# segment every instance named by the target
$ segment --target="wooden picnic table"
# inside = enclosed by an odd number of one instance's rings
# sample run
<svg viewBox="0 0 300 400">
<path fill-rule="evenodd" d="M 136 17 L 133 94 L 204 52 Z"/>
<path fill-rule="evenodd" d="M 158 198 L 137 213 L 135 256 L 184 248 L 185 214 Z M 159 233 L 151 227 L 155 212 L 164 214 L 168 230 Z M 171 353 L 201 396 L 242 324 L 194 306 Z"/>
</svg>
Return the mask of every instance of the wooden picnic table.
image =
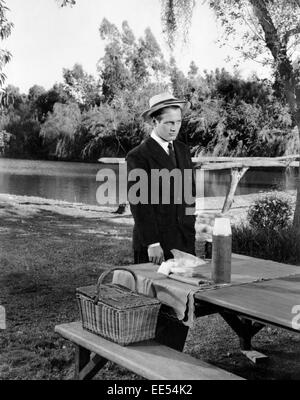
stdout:
<svg viewBox="0 0 300 400">
<path fill-rule="evenodd" d="M 203 289 L 194 293 L 196 317 L 215 313 L 219 313 L 237 334 L 240 340 L 241 351 L 255 363 L 267 357 L 252 350 L 251 341 L 254 335 L 266 325 L 274 325 L 300 333 L 300 316 L 295 315 L 293 310 L 300 313 L 300 267 L 261 259 L 234 254 L 232 258 L 232 285 Z M 136 344 L 124 348 L 108 341 L 84 330 L 79 323 L 64 324 L 55 327 L 55 331 L 76 345 L 76 379 L 86 379 L 91 378 L 110 360 L 127 368 L 149 379 L 241 379 L 239 377 L 180 352 L 183 348 L 188 329 L 177 319 L 168 326 L 163 326 L 162 334 L 157 336 L 158 341 Z M 202 275 L 209 279 L 211 275 L 211 264 L 203 265 Z M 131 265 L 130 269 L 135 270 L 139 265 Z M 294 325 L 295 317 L 299 323 Z M 148 267 L 153 269 L 153 264 Z"/>
<path fill-rule="evenodd" d="M 300 313 L 300 266 L 290 265 L 268 260 L 260 259 L 242 255 L 232 254 L 232 265 L 231 284 L 214 288 L 206 287 L 195 292 L 195 315 L 199 317 L 215 313 L 219 313 L 239 337 L 241 349 L 245 353 L 252 350 L 251 339 L 266 325 L 273 325 L 300 333 L 300 328 L 294 323 L 298 305 L 299 305 L 298 314 Z M 211 263 L 202 266 L 201 276 L 207 279 L 211 279 Z M 178 340 L 182 342 L 178 348 L 183 348 L 186 333 L 183 329 L 183 334 L 178 336 Z M 129 266 L 134 270 L 139 266 Z M 300 316 L 298 320 L 300 325 Z"/>
</svg>

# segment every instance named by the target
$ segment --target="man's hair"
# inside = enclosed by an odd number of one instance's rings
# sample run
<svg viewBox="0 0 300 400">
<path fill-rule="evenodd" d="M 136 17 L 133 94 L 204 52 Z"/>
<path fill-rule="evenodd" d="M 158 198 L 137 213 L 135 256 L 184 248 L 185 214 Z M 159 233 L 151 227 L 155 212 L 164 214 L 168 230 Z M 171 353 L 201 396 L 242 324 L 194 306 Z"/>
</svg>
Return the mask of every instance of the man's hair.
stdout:
<svg viewBox="0 0 300 400">
<path fill-rule="evenodd" d="M 181 111 L 181 107 L 179 106 L 173 105 L 171 106 L 165 107 L 160 109 L 152 114 L 151 117 L 151 118 L 155 119 L 160 122 L 164 113 L 168 110 L 173 109 L 180 109 Z"/>
</svg>

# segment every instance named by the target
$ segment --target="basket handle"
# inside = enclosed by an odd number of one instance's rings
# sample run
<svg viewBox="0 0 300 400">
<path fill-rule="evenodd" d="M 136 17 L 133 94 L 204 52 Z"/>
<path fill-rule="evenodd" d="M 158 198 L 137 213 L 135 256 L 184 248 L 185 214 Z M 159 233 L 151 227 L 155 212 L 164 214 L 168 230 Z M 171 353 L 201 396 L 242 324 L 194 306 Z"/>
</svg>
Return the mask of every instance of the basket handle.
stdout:
<svg viewBox="0 0 300 400">
<path fill-rule="evenodd" d="M 110 269 L 102 273 L 99 278 L 97 284 L 97 293 L 94 299 L 94 304 L 97 304 L 99 300 L 100 294 L 100 290 L 101 290 L 100 286 L 103 281 L 107 275 L 108 276 L 111 272 L 118 270 L 122 270 L 131 273 L 132 277 L 133 276 L 135 283 L 135 291 L 137 291 L 137 277 L 135 273 L 131 270 L 127 268 L 120 267 L 116 267 L 111 269 Z"/>
</svg>

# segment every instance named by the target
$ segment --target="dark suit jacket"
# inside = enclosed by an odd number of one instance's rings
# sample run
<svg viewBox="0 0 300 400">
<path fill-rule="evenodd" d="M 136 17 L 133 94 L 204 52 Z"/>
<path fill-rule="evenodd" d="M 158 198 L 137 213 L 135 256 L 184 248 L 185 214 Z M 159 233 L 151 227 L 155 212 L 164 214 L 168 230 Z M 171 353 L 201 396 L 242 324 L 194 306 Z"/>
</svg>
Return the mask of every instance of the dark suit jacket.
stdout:
<svg viewBox="0 0 300 400">
<path fill-rule="evenodd" d="M 173 142 L 177 162 L 177 166 L 183 176 L 183 171 L 189 169 L 188 179 L 182 179 L 182 188 L 177 185 L 177 192 L 174 192 L 174 182 L 172 178 L 170 181 L 170 200 L 169 204 L 163 204 L 162 190 L 162 184 L 160 181 L 159 190 L 159 196 L 150 180 L 151 170 L 159 170 L 166 169 L 170 171 L 174 170 L 174 165 L 170 157 L 158 143 L 153 138 L 149 137 L 138 146 L 129 152 L 126 158 L 127 164 L 128 174 L 134 169 L 138 168 L 146 171 L 148 178 L 148 204 L 132 204 L 130 197 L 128 199 L 134 220 L 133 239 L 133 248 L 137 251 L 142 251 L 146 249 L 149 244 L 160 242 L 165 254 L 165 259 L 172 257 L 170 250 L 174 248 L 194 254 L 195 252 L 195 215 L 186 215 L 187 207 L 193 212 L 195 209 L 195 183 L 192 163 L 189 149 L 185 144 L 177 140 Z M 193 204 L 187 204 L 185 200 L 184 189 L 186 185 L 191 198 L 188 202 Z M 158 197 L 158 204 L 151 204 L 151 192 Z M 128 181 L 128 186 L 129 194 L 131 186 L 136 184 L 137 181 Z M 182 200 L 180 204 L 176 204 L 180 195 L 180 190 Z"/>
</svg>

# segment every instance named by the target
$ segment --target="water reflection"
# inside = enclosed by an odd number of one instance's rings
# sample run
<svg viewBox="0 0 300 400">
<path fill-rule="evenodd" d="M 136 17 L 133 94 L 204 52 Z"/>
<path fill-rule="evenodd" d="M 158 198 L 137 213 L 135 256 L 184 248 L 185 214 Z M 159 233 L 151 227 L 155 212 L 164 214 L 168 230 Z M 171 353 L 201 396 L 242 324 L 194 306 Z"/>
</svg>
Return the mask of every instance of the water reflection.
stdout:
<svg viewBox="0 0 300 400">
<path fill-rule="evenodd" d="M 96 175 L 100 168 L 112 168 L 117 172 L 119 167 L 116 165 L 111 166 L 98 164 L 40 161 L 5 159 L 0 159 L 0 193 L 6 193 L 20 195 L 34 196 L 72 202 L 78 202 L 93 205 L 97 205 L 96 192 L 101 182 L 96 182 Z M 249 169 L 240 182 L 237 189 L 237 194 L 247 194 L 274 189 L 287 190 L 294 189 L 296 186 L 297 172 L 295 168 L 291 168 L 286 173 L 284 169 Z M 206 171 L 204 175 L 204 192 L 205 196 L 225 196 L 230 180 L 230 171 Z M 121 182 L 123 189 L 126 185 L 126 182 Z M 119 185 L 117 174 L 117 190 Z"/>
<path fill-rule="evenodd" d="M 296 168 L 292 168 L 286 171 L 282 168 L 268 168 L 264 169 L 260 168 L 255 168 L 248 170 L 239 183 L 236 192 L 237 195 L 255 193 L 277 189 L 282 191 L 295 189 L 298 172 L 297 172 Z M 205 196 L 211 197 L 222 196 L 226 195 L 227 189 L 230 182 L 230 171 L 226 170 L 220 171 L 205 171 Z"/>
</svg>

